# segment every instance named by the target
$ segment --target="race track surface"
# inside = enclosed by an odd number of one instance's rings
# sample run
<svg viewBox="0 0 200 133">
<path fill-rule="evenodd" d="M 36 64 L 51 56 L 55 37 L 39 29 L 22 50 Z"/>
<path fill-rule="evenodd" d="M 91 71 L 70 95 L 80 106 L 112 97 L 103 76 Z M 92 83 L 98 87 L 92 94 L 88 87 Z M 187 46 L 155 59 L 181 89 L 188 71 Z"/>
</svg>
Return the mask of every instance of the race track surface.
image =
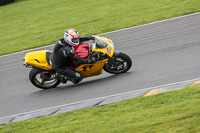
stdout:
<svg viewBox="0 0 200 133">
<path fill-rule="evenodd" d="M 30 69 L 24 67 L 22 60 L 26 52 L 17 53 L 0 57 L 0 113 L 0 117 L 32 111 L 65 104 L 91 99 L 115 94 L 152 87 L 171 83 L 193 79 L 200 77 L 200 13 L 196 14 L 169 20 L 135 27 L 103 34 L 101 35 L 112 39 L 115 45 L 116 49 L 128 54 L 132 58 L 133 64 L 132 68 L 127 73 L 119 75 L 112 75 L 105 72 L 102 75 L 85 79 L 79 85 L 74 85 L 70 83 L 61 85 L 54 89 L 44 91 L 34 87 L 29 81 L 28 76 Z M 39 49 L 45 49 L 52 50 L 53 45 Z"/>
</svg>

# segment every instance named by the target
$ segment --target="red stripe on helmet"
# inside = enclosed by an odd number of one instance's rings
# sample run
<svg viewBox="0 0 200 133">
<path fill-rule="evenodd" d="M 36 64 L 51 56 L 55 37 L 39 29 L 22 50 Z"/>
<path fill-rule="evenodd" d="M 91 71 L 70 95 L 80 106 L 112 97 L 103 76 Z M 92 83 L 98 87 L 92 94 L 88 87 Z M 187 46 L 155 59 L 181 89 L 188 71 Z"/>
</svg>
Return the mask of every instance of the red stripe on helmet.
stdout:
<svg viewBox="0 0 200 133">
<path fill-rule="evenodd" d="M 67 33 L 71 36 L 73 37 L 71 38 L 75 38 L 75 36 L 70 33 Z"/>
</svg>

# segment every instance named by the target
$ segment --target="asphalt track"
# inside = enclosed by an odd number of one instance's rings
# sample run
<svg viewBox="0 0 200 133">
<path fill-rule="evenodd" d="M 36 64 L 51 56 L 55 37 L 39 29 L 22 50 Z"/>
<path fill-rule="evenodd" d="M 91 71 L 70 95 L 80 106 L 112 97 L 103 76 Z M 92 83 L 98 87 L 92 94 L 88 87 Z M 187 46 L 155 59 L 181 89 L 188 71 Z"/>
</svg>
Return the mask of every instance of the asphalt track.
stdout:
<svg viewBox="0 0 200 133">
<path fill-rule="evenodd" d="M 105 72 L 102 75 L 85 79 L 79 85 L 74 85 L 70 83 L 65 85 L 61 85 L 54 89 L 44 91 L 34 87 L 29 81 L 28 76 L 30 69 L 24 67 L 22 59 L 27 51 L 4 56 L 0 56 L 0 117 L 32 111 L 70 103 L 106 96 L 125 92 L 147 88 L 162 85 L 199 78 L 200 66 L 200 13 L 177 18 L 159 22 L 144 25 L 117 31 L 103 34 L 101 34 L 113 40 L 116 48 L 118 50 L 128 54 L 132 58 L 133 66 L 127 73 L 119 75 L 112 75 Z M 47 49 L 51 50 L 53 46 L 51 46 L 40 48 L 34 50 Z"/>
</svg>

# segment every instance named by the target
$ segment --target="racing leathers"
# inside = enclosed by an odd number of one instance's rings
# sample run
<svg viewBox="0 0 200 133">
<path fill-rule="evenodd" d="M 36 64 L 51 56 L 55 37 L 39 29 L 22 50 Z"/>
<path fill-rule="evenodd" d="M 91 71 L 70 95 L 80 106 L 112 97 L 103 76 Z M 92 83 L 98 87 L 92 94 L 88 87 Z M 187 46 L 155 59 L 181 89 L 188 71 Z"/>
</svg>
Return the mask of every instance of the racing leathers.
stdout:
<svg viewBox="0 0 200 133">
<path fill-rule="evenodd" d="M 94 57 L 86 58 L 79 58 L 76 54 L 73 47 L 67 43 L 64 39 L 65 38 L 62 38 L 57 41 L 54 47 L 53 52 L 50 57 L 51 64 L 54 70 L 60 74 L 66 76 L 68 80 L 72 81 L 75 84 L 81 81 L 82 79 L 82 77 L 80 73 L 71 68 L 72 67 L 67 66 L 67 62 L 68 62 L 70 58 L 76 65 L 85 64 L 95 63 L 96 62 L 96 58 Z M 88 37 L 80 37 L 80 42 L 87 41 L 94 39 L 90 36 L 86 36 Z"/>
</svg>

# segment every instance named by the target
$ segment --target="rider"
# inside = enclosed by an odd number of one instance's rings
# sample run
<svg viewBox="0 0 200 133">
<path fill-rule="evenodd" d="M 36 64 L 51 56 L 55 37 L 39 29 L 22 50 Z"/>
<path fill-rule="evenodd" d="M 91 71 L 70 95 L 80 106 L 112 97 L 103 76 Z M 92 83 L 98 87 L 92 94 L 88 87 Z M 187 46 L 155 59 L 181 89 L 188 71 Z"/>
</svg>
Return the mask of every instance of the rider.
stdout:
<svg viewBox="0 0 200 133">
<path fill-rule="evenodd" d="M 75 84 L 81 81 L 82 79 L 82 78 L 81 74 L 68 66 L 66 62 L 70 59 L 77 65 L 84 64 L 91 64 L 96 62 L 97 61 L 96 57 L 83 58 L 79 58 L 76 54 L 74 50 L 73 46 L 78 46 L 80 42 L 92 40 L 96 39 L 94 38 L 96 37 L 89 36 L 83 37 L 79 37 L 79 33 L 76 30 L 72 29 L 67 29 L 64 34 L 64 38 L 59 39 L 56 43 L 54 47 L 53 52 L 50 58 L 50 61 L 52 66 L 54 70 L 61 74 L 66 76 L 69 80 Z"/>
</svg>

